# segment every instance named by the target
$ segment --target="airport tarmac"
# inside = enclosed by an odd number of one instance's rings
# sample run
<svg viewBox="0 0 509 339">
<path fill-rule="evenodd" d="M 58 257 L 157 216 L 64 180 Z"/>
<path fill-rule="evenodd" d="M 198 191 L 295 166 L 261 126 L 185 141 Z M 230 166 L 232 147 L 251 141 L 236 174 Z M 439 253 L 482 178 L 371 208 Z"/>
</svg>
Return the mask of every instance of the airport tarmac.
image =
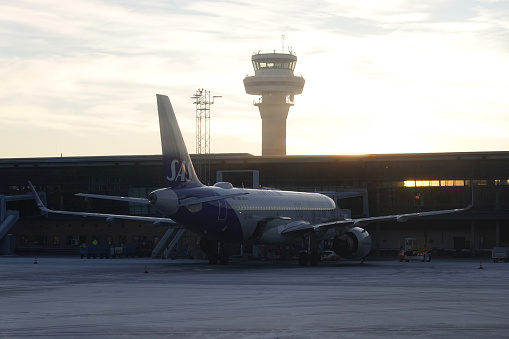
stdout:
<svg viewBox="0 0 509 339">
<path fill-rule="evenodd" d="M 233 262 L 227 266 L 209 266 L 202 260 L 159 260 L 147 258 L 121 259 L 81 259 L 77 257 L 37 257 L 37 265 L 32 257 L 0 257 L 0 338 L 34 337 L 189 338 L 407 338 L 436 337 L 457 338 L 476 337 L 493 338 L 509 336 L 509 264 L 485 261 L 481 270 L 479 260 L 465 259 L 440 259 L 427 263 L 418 262 L 400 263 L 397 259 L 368 261 L 363 264 L 347 262 L 325 263 L 318 267 L 299 267 L 296 262 Z"/>
</svg>

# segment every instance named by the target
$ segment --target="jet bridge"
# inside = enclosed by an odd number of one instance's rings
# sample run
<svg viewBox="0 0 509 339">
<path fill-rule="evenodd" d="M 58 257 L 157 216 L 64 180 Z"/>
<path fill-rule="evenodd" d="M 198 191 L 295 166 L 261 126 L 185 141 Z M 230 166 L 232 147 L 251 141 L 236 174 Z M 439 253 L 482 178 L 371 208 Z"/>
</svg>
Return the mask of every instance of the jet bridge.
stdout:
<svg viewBox="0 0 509 339">
<path fill-rule="evenodd" d="M 6 203 L 12 201 L 26 200 L 33 199 L 33 195 L 29 194 L 30 195 L 24 195 L 8 196 L 0 195 L 0 255 L 9 255 L 14 254 L 14 245 L 12 236 L 7 236 L 10 230 L 19 219 L 19 211 L 11 211 L 6 209 Z"/>
</svg>

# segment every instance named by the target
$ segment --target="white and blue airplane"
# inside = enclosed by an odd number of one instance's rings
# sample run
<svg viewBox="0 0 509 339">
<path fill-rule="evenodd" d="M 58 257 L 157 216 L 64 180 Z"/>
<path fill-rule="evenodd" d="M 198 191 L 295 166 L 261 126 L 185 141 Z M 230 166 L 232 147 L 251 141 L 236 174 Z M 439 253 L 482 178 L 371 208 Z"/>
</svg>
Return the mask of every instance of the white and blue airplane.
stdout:
<svg viewBox="0 0 509 339">
<path fill-rule="evenodd" d="M 317 265 L 319 261 L 318 245 L 321 240 L 333 240 L 333 249 L 344 259 L 363 260 L 371 250 L 371 238 L 368 232 L 362 227 L 369 223 L 393 220 L 404 222 L 411 218 L 425 217 L 435 215 L 461 212 L 472 208 L 473 200 L 466 208 L 383 216 L 368 217 L 357 219 L 345 219 L 340 209 L 332 199 L 322 194 L 275 190 L 234 188 L 229 182 L 219 182 L 212 186 L 206 186 L 199 181 L 187 150 L 169 98 L 158 94 L 157 99 L 166 187 L 150 192 L 149 199 L 88 194 L 76 194 L 80 196 L 149 204 L 162 213 L 164 217 L 158 218 L 139 216 L 60 211 L 51 210 L 44 205 L 30 182 L 29 184 L 39 208 L 44 212 L 79 216 L 104 218 L 109 221 L 118 220 L 135 220 L 174 224 L 185 228 L 201 237 L 201 247 L 207 255 L 210 263 L 227 264 L 229 257 L 228 248 L 230 244 L 250 243 L 255 244 L 289 244 L 304 245 L 299 257 L 299 265 Z"/>
</svg>

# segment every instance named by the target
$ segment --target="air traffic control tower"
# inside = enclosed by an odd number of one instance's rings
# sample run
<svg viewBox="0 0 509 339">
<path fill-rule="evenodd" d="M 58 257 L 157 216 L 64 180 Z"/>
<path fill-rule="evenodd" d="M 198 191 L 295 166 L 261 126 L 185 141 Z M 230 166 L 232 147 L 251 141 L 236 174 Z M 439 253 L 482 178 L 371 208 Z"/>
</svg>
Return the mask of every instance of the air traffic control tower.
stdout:
<svg viewBox="0 0 509 339">
<path fill-rule="evenodd" d="M 277 53 L 263 53 L 257 52 L 252 55 L 252 62 L 255 72 L 254 76 L 246 76 L 244 79 L 244 85 L 247 94 L 256 95 L 261 95 L 260 99 L 253 104 L 259 108 L 262 121 L 262 155 L 286 155 L 286 121 L 290 107 L 293 106 L 294 95 L 302 93 L 305 81 L 303 77 L 294 75 L 294 71 L 297 60 L 296 56 L 293 52 L 285 53 Z"/>
</svg>

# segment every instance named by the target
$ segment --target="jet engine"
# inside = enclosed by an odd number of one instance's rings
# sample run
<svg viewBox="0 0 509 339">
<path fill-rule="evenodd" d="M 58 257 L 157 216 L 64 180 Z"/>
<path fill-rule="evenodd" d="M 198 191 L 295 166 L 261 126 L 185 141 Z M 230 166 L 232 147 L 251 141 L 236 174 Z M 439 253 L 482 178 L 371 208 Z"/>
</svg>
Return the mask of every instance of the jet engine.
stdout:
<svg viewBox="0 0 509 339">
<path fill-rule="evenodd" d="M 348 259 L 361 259 L 368 255 L 371 249 L 371 238 L 369 234 L 365 229 L 359 227 L 355 227 L 341 235 L 334 237 L 333 244 L 333 250 L 339 255 L 343 258 Z"/>
<path fill-rule="evenodd" d="M 179 207 L 179 198 L 173 190 L 168 188 L 159 189 L 150 193 L 149 198 L 149 203 L 162 213 L 167 216 L 172 216 L 178 211 Z"/>
</svg>

